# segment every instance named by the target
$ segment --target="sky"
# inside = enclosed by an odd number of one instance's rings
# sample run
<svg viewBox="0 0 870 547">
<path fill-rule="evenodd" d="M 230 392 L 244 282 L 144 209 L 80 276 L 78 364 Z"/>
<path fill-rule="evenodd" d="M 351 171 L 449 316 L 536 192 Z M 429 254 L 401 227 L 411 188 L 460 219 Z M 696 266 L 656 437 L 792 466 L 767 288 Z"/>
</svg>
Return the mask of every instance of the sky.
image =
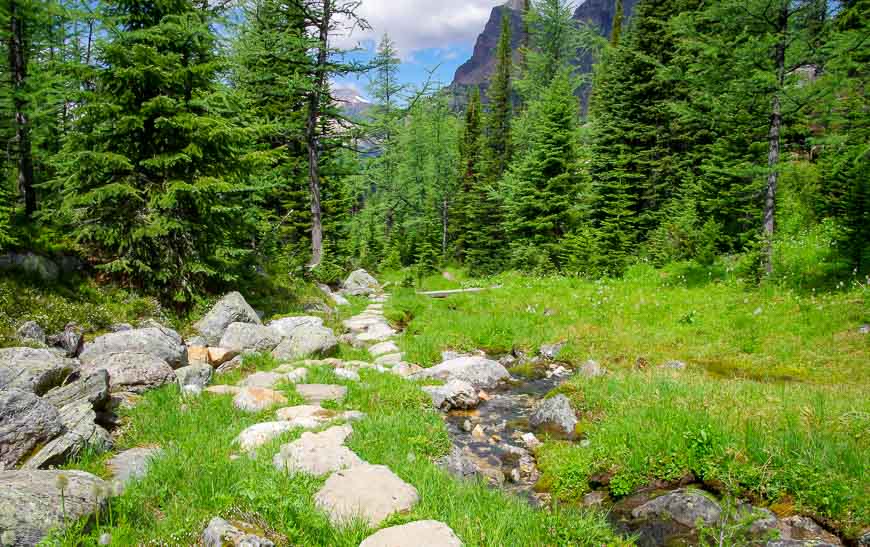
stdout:
<svg viewBox="0 0 870 547">
<path fill-rule="evenodd" d="M 358 13 L 372 25 L 372 30 L 364 32 L 357 30 L 351 34 L 332 37 L 334 45 L 345 48 L 361 47 L 362 51 L 353 56 L 359 59 L 369 59 L 385 31 L 396 44 L 402 63 L 400 69 L 400 80 L 418 86 L 428 79 L 428 71 L 435 70 L 432 80 L 446 86 L 452 81 L 455 69 L 470 58 L 476 38 L 483 30 L 493 7 L 506 0 L 363 0 Z M 354 88 L 365 98 L 368 78 L 359 79 L 340 79 L 335 82 L 340 86 Z"/>
</svg>

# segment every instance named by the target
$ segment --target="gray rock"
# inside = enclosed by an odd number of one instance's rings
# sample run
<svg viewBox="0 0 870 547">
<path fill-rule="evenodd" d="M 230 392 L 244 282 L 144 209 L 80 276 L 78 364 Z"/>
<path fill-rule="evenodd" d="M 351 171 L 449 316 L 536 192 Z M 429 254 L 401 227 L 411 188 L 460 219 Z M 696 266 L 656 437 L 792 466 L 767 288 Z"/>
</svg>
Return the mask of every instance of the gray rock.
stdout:
<svg viewBox="0 0 870 547">
<path fill-rule="evenodd" d="M 347 396 L 347 387 L 339 385 L 323 384 L 296 384 L 296 391 L 305 399 L 306 403 L 313 404 L 319 404 L 326 400 L 341 401 Z"/>
<path fill-rule="evenodd" d="M 246 428 L 238 435 L 234 441 L 240 448 L 243 452 L 253 452 L 258 448 L 283 434 L 295 428 L 300 427 L 299 422 L 285 421 L 273 421 L 255 424 Z"/>
<path fill-rule="evenodd" d="M 98 510 L 104 511 L 109 494 L 109 485 L 101 479 L 89 473 L 74 470 L 56 471 L 29 470 L 25 471 L 0 471 L 0 520 L 0 529 L 14 538 L 10 545 L 22 547 L 36 545 L 53 529 L 78 520 Z M 59 503 L 62 495 L 64 504 Z"/>
<path fill-rule="evenodd" d="M 163 450 L 159 447 L 139 447 L 129 449 L 119 453 L 111 458 L 106 463 L 107 468 L 111 471 L 113 478 L 122 488 L 134 481 L 143 479 L 147 473 L 149 466 L 153 460 L 163 455 Z"/>
<path fill-rule="evenodd" d="M 552 360 L 556 359 L 561 352 L 565 345 L 564 341 L 559 343 L 542 345 L 540 348 L 540 355 L 546 359 Z"/>
<path fill-rule="evenodd" d="M 300 327 L 323 327 L 323 318 L 312 316 L 296 316 L 294 317 L 287 317 L 274 320 L 268 323 L 267 326 L 273 332 L 277 338 L 281 339 L 289 337 Z"/>
<path fill-rule="evenodd" d="M 126 323 L 116 323 L 109 326 L 108 330 L 113 333 L 130 331 L 134 329 L 133 325 Z"/>
<path fill-rule="evenodd" d="M 268 352 L 275 348 L 282 339 L 272 330 L 264 326 L 247 323 L 241 323 L 237 322 L 229 325 L 220 340 L 219 346 L 237 352 Z"/>
<path fill-rule="evenodd" d="M 208 342 L 204 337 L 200 335 L 196 335 L 189 337 L 186 341 L 186 345 L 189 347 L 195 346 L 196 347 L 208 347 Z"/>
<path fill-rule="evenodd" d="M 477 391 L 470 383 L 460 380 L 452 380 L 442 386 L 426 386 L 422 388 L 431 398 L 434 406 L 439 409 L 446 412 L 455 409 L 469 409 L 477 406 L 480 400 Z"/>
<path fill-rule="evenodd" d="M 449 454 L 439 459 L 436 463 L 453 476 L 459 479 L 470 480 L 481 478 L 494 485 L 500 485 L 504 483 L 505 477 L 501 467 L 501 462 L 494 458 L 490 459 L 481 458 L 466 448 L 462 448 L 453 445 Z"/>
<path fill-rule="evenodd" d="M 235 396 L 233 402 L 236 408 L 249 412 L 260 412 L 276 406 L 286 404 L 288 399 L 282 394 L 276 391 L 270 389 L 253 387 L 244 387 Z"/>
<path fill-rule="evenodd" d="M 281 382 L 284 382 L 288 380 L 287 375 L 289 373 L 265 372 L 260 371 L 249 375 L 239 383 L 240 386 L 245 387 L 273 388 Z"/>
<path fill-rule="evenodd" d="M 508 371 L 498 362 L 478 356 L 467 356 L 449 360 L 415 374 L 414 378 L 434 378 L 446 381 L 455 380 L 462 380 L 468 382 L 477 389 L 489 389 L 494 387 L 500 382 L 510 377 Z"/>
<path fill-rule="evenodd" d="M 389 527 L 379 531 L 365 539 L 358 547 L 395 547 L 399 546 L 428 547 L 461 547 L 462 543 L 450 527 L 441 522 L 430 520 L 412 522 L 407 524 Z"/>
<path fill-rule="evenodd" d="M 860 334 L 870 334 L 870 324 L 865 324 L 858 328 L 859 335 Z"/>
<path fill-rule="evenodd" d="M 16 269 L 32 275 L 46 282 L 54 282 L 59 278 L 60 270 L 58 266 L 51 260 L 45 257 L 31 253 L 20 254 L 14 253 L 8 253 L 4 255 L 0 255 L 0 270 Z"/>
<path fill-rule="evenodd" d="M 275 547 L 273 542 L 257 534 L 262 533 L 251 524 L 239 521 L 229 522 L 216 516 L 209 523 L 202 535 L 201 541 L 204 547 Z"/>
<path fill-rule="evenodd" d="M 282 446 L 278 454 L 273 457 L 273 464 L 276 469 L 293 473 L 304 473 L 319 476 L 365 463 L 357 455 L 343 444 L 345 440 L 352 432 L 352 428 L 348 425 L 332 427 L 320 433 L 305 432 L 299 439 Z"/>
<path fill-rule="evenodd" d="M 398 353 L 402 353 L 400 349 L 394 342 L 390 341 L 380 343 L 376 344 L 368 348 L 368 353 L 374 357 L 380 357 L 380 356 Z"/>
<path fill-rule="evenodd" d="M 78 361 L 62 358 L 50 350 L 21 347 L 0 349 L 0 389 L 19 389 L 32 392 L 38 395 L 44 394 L 52 388 L 62 384 L 67 377 L 78 369 Z"/>
<path fill-rule="evenodd" d="M 338 345 L 338 340 L 331 329 L 318 326 L 303 326 L 294 330 L 291 335 L 283 340 L 272 352 L 273 357 L 282 361 L 297 360 L 309 356 L 328 356 L 334 353 Z"/>
<path fill-rule="evenodd" d="M 554 433 L 571 438 L 575 435 L 575 428 L 578 422 L 577 418 L 568 398 L 564 395 L 560 394 L 555 396 L 544 399 L 534 411 L 529 418 L 529 422 L 530 426 L 537 429 Z"/>
<path fill-rule="evenodd" d="M 237 356 L 232 359 L 220 365 L 216 370 L 216 374 L 226 374 L 242 368 L 244 363 L 243 360 L 243 356 Z"/>
<path fill-rule="evenodd" d="M 261 325 L 261 319 L 240 293 L 232 292 L 226 295 L 201 319 L 192 326 L 210 345 L 217 345 L 229 325 L 239 322 Z"/>
<path fill-rule="evenodd" d="M 380 286 L 376 279 L 363 269 L 359 269 L 351 273 L 342 285 L 343 291 L 347 294 L 355 296 L 361 296 L 370 295 L 381 290 Z"/>
<path fill-rule="evenodd" d="M 840 539 L 820 526 L 816 521 L 809 517 L 794 515 L 794 516 L 783 518 L 778 525 L 784 539 L 818 542 L 834 545 L 842 545 Z"/>
<path fill-rule="evenodd" d="M 201 392 L 208 386 L 215 371 L 210 365 L 198 364 L 184 367 L 175 370 L 176 379 L 180 388 L 188 391 L 192 388 Z"/>
<path fill-rule="evenodd" d="M 48 337 L 47 344 L 53 347 L 63 349 L 68 357 L 77 357 L 82 350 L 84 342 L 83 332 L 81 328 L 74 323 L 68 323 L 65 327 L 63 332 Z"/>
<path fill-rule="evenodd" d="M 44 331 L 39 324 L 34 321 L 27 321 L 18 328 L 16 332 L 17 338 L 23 343 L 33 343 L 41 345 L 45 345 L 46 341 L 46 336 Z"/>
<path fill-rule="evenodd" d="M 64 431 L 57 409 L 29 391 L 14 390 L 0 390 L 0 470 L 12 468 L 24 459 L 34 448 L 51 440 Z"/>
<path fill-rule="evenodd" d="M 107 355 L 125 352 L 150 354 L 161 359 L 175 369 L 187 365 L 187 347 L 183 344 L 180 336 L 172 330 L 161 327 L 149 327 L 145 328 L 106 334 L 97 338 L 93 342 L 86 344 L 80 356 L 82 363 L 87 365 L 101 360 Z"/>
<path fill-rule="evenodd" d="M 174 382 L 176 378 L 175 371 L 162 359 L 150 353 L 120 352 L 103 355 L 98 359 L 83 369 L 88 373 L 98 370 L 104 370 L 108 372 L 110 393 L 123 392 L 141 393 Z"/>
<path fill-rule="evenodd" d="M 765 545 L 768 547 L 837 547 L 843 545 L 840 543 L 834 544 L 816 540 L 804 540 L 782 539 L 768 541 Z"/>
<path fill-rule="evenodd" d="M 409 511 L 420 500 L 416 488 L 404 482 L 388 468 L 382 465 L 361 464 L 332 474 L 315 496 L 315 505 L 327 514 L 332 525 L 344 525 L 357 517 L 374 528 L 391 515 Z"/>
<path fill-rule="evenodd" d="M 659 368 L 671 370 L 681 371 L 686 369 L 686 365 L 684 362 L 677 360 L 671 360 L 662 364 Z"/>
<path fill-rule="evenodd" d="M 593 360 L 590 360 L 585 363 L 579 368 L 579 374 L 588 378 L 603 376 L 607 373 L 606 369 L 597 362 Z"/>
<path fill-rule="evenodd" d="M 345 306 L 350 305 L 350 302 L 343 296 L 341 294 L 335 293 L 326 285 L 318 284 L 318 288 L 333 301 L 336 305 L 341 306 Z"/>
<path fill-rule="evenodd" d="M 588 493 L 583 496 L 582 503 L 583 507 L 601 507 L 608 498 L 607 492 L 598 490 Z"/>
<path fill-rule="evenodd" d="M 66 385 L 52 389 L 44 395 L 43 399 L 49 402 L 57 408 L 61 408 L 70 404 L 82 402 L 88 402 L 94 410 L 100 410 L 105 407 L 109 397 L 109 376 L 107 370 L 95 370 L 85 374 L 81 377 Z"/>
<path fill-rule="evenodd" d="M 400 364 L 403 360 L 403 353 L 394 353 L 390 354 L 383 355 L 375 359 L 375 364 L 383 366 L 388 367 Z"/>
<path fill-rule="evenodd" d="M 90 403 L 86 401 L 64 406 L 59 412 L 60 420 L 65 429 L 63 433 L 46 444 L 23 465 L 23 469 L 37 469 L 60 465 L 77 456 L 86 448 L 90 448 L 98 453 L 110 450 L 113 444 L 109 433 L 101 427 L 95 424 L 96 415 Z"/>
<path fill-rule="evenodd" d="M 632 518 L 648 518 L 669 519 L 689 528 L 695 528 L 698 522 L 709 527 L 718 523 L 721 516 L 721 508 L 719 504 L 700 492 L 687 489 L 679 489 L 655 498 L 632 510 Z"/>
</svg>

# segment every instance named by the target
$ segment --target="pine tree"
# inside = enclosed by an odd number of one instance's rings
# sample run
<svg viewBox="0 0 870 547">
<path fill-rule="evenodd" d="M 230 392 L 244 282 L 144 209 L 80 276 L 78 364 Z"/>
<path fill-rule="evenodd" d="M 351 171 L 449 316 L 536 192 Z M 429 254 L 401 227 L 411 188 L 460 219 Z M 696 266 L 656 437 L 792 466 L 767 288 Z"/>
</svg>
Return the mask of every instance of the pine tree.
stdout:
<svg viewBox="0 0 870 547">
<path fill-rule="evenodd" d="M 501 178 L 511 160 L 512 148 L 511 137 L 513 52 L 511 46 L 511 27 L 508 15 L 504 13 L 501 24 L 501 32 L 496 51 L 496 66 L 488 92 L 489 104 L 489 112 L 486 118 L 485 133 L 488 159 L 487 164 L 487 178 L 491 181 L 496 181 Z"/>
<path fill-rule="evenodd" d="M 211 28 L 211 15 L 188 0 L 168 0 L 144 3 L 134 0 L 107 1 L 106 15 L 120 22 L 118 27 L 100 47 L 100 70 L 94 92 L 82 110 L 78 126 L 61 155 L 60 175 L 56 185 L 64 197 L 60 211 L 74 236 L 105 271 L 156 292 L 179 305 L 189 305 L 192 294 L 207 286 L 234 279 L 247 252 L 243 246 L 249 213 L 243 206 L 241 179 L 245 167 L 238 152 L 247 140 L 247 134 L 227 118 L 218 115 L 210 102 L 222 64 Z"/>
</svg>

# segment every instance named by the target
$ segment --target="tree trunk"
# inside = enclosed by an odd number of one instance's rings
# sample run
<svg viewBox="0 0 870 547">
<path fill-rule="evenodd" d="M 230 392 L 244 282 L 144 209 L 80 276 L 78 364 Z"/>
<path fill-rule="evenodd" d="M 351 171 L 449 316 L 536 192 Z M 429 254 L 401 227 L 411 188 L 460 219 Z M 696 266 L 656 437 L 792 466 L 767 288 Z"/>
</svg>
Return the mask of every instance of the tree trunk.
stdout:
<svg viewBox="0 0 870 547">
<path fill-rule="evenodd" d="M 18 146 L 18 173 L 17 180 L 19 190 L 25 202 L 25 216 L 30 218 L 36 209 L 36 196 L 34 186 L 34 175 L 29 120 L 25 111 L 27 104 L 23 96 L 25 86 L 27 78 L 27 69 L 25 52 L 24 25 L 16 0 L 10 0 L 9 6 L 10 18 L 10 30 L 8 46 L 9 56 L 9 63 L 12 80 L 14 98 L 13 103 L 15 113 L 16 139 Z"/>
<path fill-rule="evenodd" d="M 784 2 L 778 18 L 777 30 L 780 36 L 774 50 L 774 61 L 777 74 L 777 87 L 773 95 L 769 130 L 768 173 L 765 197 L 763 220 L 764 252 L 763 258 L 765 271 L 768 276 L 773 273 L 773 239 L 776 227 L 775 220 L 776 199 L 779 171 L 781 131 L 782 124 L 781 95 L 784 86 L 785 68 L 785 56 L 787 44 L 788 18 L 789 20 L 788 3 Z"/>
<path fill-rule="evenodd" d="M 308 267 L 314 269 L 321 263 L 323 256 L 323 233 L 319 166 L 320 154 L 319 143 L 320 137 L 318 129 L 322 101 L 328 85 L 326 78 L 328 57 L 328 42 L 330 21 L 332 16 L 331 0 L 324 0 L 322 18 L 319 22 L 318 35 L 319 40 L 315 70 L 316 74 L 315 86 L 309 96 L 306 126 L 306 143 L 308 151 L 309 169 L 309 187 L 312 221 L 311 241 L 312 247 L 312 256 Z"/>
<path fill-rule="evenodd" d="M 442 201 L 442 257 L 446 257 L 447 253 L 448 235 L 448 230 L 449 216 L 448 212 L 449 208 L 449 203 L 448 198 L 445 194 Z"/>
</svg>

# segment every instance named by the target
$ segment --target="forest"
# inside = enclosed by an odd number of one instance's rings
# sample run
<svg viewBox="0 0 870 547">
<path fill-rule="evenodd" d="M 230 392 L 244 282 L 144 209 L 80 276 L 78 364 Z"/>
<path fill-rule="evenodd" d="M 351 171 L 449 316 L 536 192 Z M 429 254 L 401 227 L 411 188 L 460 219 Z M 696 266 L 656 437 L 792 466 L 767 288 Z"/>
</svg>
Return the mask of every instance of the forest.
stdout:
<svg viewBox="0 0 870 547">
<path fill-rule="evenodd" d="M 408 85 L 398 80 L 399 57 L 387 34 L 369 62 L 333 45 L 334 36 L 369 26 L 351 0 L 212 2 L 203 0 L 7 0 L 1 10 L 3 63 L 0 67 L 0 134 L 4 143 L 0 212 L 0 248 L 78 256 L 103 279 L 154 295 L 182 311 L 199 297 L 268 272 L 331 282 L 355 266 L 378 270 L 407 268 L 409 281 L 451 263 L 480 276 L 509 270 L 596 278 L 618 276 L 638 261 L 658 266 L 683 261 L 718 266 L 753 283 L 772 282 L 806 290 L 862 281 L 870 270 L 870 131 L 868 97 L 870 3 L 865 0 L 642 0 L 624 25 L 621 0 L 610 39 L 570 19 L 573 5 L 566 0 L 525 1 L 523 44 L 512 51 L 509 25 L 503 25 L 494 72 L 484 94 L 472 90 L 463 102 L 438 84 Z M 373 104 L 362 113 L 349 114 L 334 91 L 335 78 L 357 76 Z M 594 58 L 594 72 L 581 75 L 575 63 L 580 51 Z"/>
</svg>

